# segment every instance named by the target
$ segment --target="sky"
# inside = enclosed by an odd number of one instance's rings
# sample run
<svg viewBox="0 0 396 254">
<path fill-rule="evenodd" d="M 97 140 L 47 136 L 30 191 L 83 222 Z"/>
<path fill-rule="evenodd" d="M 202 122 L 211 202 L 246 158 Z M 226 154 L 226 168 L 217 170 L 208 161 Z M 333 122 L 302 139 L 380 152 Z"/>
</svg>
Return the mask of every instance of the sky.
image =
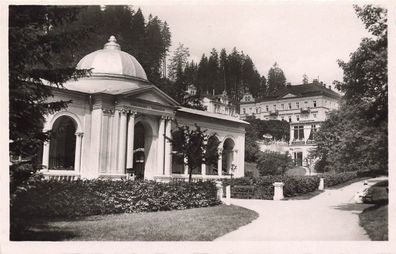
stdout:
<svg viewBox="0 0 396 254">
<path fill-rule="evenodd" d="M 172 52 L 180 43 L 189 48 L 191 60 L 198 62 L 203 54 L 209 55 L 212 48 L 219 50 L 224 48 L 229 52 L 235 47 L 251 57 L 259 73 L 266 76 L 271 66 L 276 62 L 284 72 L 287 80 L 293 85 L 301 84 L 303 74 L 308 75 L 309 80 L 317 78 L 330 86 L 335 79 L 341 81 L 343 74 L 337 63 L 337 59 L 348 61 L 350 53 L 354 52 L 358 47 L 362 37 L 370 36 L 355 13 L 352 4 L 336 2 L 306 2 L 302 4 L 287 2 L 276 3 L 272 1 L 262 2 L 229 2 L 220 4 L 219 2 L 200 4 L 182 1 L 177 4 L 136 4 L 133 9 L 141 8 L 146 19 L 150 13 L 168 23 L 172 36 Z"/>
</svg>

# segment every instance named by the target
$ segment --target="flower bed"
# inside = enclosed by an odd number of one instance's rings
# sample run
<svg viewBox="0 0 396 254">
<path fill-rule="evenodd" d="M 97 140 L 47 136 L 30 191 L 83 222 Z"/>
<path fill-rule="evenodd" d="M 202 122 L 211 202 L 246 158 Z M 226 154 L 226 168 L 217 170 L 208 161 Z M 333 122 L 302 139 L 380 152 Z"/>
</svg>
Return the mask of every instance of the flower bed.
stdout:
<svg viewBox="0 0 396 254">
<path fill-rule="evenodd" d="M 71 218 L 81 216 L 118 213 L 127 213 L 161 211 L 188 208 L 213 206 L 220 203 L 216 196 L 217 190 L 215 184 L 209 181 L 205 182 L 199 182 L 190 184 L 182 182 L 174 183 L 160 183 L 152 181 L 120 181 L 98 180 L 79 180 L 71 182 L 70 181 L 37 181 L 25 188 L 20 188 L 11 198 L 11 218 Z"/>
</svg>

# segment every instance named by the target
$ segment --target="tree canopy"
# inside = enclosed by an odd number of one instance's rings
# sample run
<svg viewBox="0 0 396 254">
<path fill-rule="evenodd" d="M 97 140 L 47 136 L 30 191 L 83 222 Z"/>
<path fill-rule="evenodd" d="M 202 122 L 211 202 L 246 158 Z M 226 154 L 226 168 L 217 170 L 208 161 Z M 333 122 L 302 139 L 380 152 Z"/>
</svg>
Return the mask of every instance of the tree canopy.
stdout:
<svg viewBox="0 0 396 254">
<path fill-rule="evenodd" d="M 330 114 L 328 119 L 321 126 L 316 139 L 318 145 L 313 155 L 318 156 L 322 159 L 321 164 L 328 170 L 365 170 L 388 171 L 388 109 L 387 42 L 386 9 L 370 5 L 362 7 L 355 6 L 355 11 L 366 27 L 372 34 L 372 38 L 364 38 L 359 47 L 351 56 L 349 62 L 339 61 L 340 66 L 344 72 L 343 82 L 336 82 L 337 88 L 345 93 L 339 110 Z"/>
<path fill-rule="evenodd" d="M 37 154 L 40 144 L 48 138 L 48 133 L 43 133 L 44 115 L 57 111 L 67 106 L 68 101 L 48 102 L 47 98 L 51 96 L 50 86 L 60 86 L 69 79 L 75 79 L 87 74 L 83 69 L 78 71 L 72 67 L 63 66 L 59 57 L 60 52 L 72 51 L 80 41 L 84 39 L 89 29 L 78 26 L 73 26 L 66 30 L 56 28 L 74 22 L 83 7 L 30 6 L 9 6 L 9 42 L 11 46 L 9 50 L 9 93 L 10 107 L 9 116 L 10 154 L 19 156 L 28 157 Z"/>
</svg>

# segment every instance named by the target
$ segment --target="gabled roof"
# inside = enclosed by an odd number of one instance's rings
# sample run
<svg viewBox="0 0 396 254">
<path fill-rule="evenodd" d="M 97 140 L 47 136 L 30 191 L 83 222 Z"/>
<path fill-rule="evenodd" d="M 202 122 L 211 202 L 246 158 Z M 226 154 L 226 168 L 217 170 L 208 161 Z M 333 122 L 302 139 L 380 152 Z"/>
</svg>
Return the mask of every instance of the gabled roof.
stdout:
<svg viewBox="0 0 396 254">
<path fill-rule="evenodd" d="M 150 95 L 155 97 L 159 100 L 161 101 L 165 101 L 167 103 L 171 106 L 178 107 L 179 103 L 164 92 L 154 85 L 147 85 L 136 89 L 124 92 L 120 94 L 124 97 L 141 97 L 144 95 Z"/>
<path fill-rule="evenodd" d="M 276 94 L 276 98 L 281 98 L 288 94 L 292 94 L 297 96 L 298 97 L 304 97 L 322 95 L 333 98 L 338 99 L 342 98 L 341 97 L 338 93 L 320 84 L 316 83 L 312 83 L 308 84 L 294 85 L 289 85 L 287 86 Z"/>
<path fill-rule="evenodd" d="M 289 98 L 296 98 L 316 96 L 321 96 L 319 95 L 325 96 L 336 99 L 340 99 L 341 95 L 334 91 L 318 83 L 309 83 L 311 84 L 292 85 L 288 85 L 284 88 L 280 90 L 277 94 L 259 99 L 255 103 L 284 99 Z M 252 102 L 244 102 L 240 104 L 252 104 Z"/>
</svg>

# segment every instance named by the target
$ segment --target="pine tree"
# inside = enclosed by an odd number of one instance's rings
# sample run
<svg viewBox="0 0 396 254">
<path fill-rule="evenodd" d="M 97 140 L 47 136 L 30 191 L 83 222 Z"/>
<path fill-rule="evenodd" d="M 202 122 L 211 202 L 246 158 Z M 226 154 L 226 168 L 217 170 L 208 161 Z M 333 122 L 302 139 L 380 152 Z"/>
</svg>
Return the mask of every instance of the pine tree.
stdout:
<svg viewBox="0 0 396 254">
<path fill-rule="evenodd" d="M 273 95 L 277 94 L 280 90 L 286 87 L 286 79 L 284 74 L 282 70 L 278 65 L 276 62 L 275 62 L 273 66 L 270 69 L 268 73 L 268 77 L 267 81 L 268 85 L 268 95 Z"/>
</svg>

